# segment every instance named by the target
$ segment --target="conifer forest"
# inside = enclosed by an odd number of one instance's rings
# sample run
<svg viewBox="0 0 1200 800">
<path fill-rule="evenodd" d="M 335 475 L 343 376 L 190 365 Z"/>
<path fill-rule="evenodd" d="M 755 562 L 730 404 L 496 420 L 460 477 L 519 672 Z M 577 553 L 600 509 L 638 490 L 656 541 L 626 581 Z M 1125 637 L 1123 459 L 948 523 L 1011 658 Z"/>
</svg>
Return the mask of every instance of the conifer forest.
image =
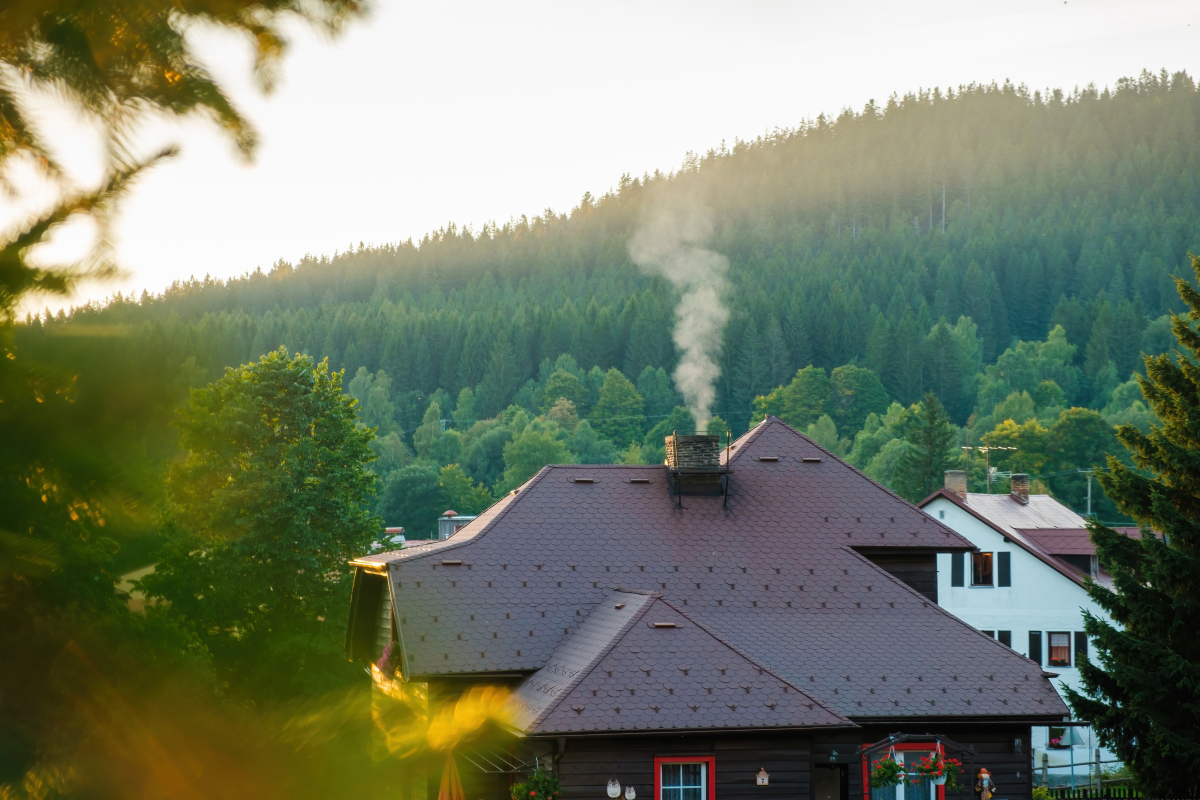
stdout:
<svg viewBox="0 0 1200 800">
<path fill-rule="evenodd" d="M 169 462 L 177 450 L 171 422 L 187 391 L 278 348 L 327 360 L 358 405 L 360 424 L 376 429 L 377 514 L 417 538 L 429 536 L 442 509 L 475 513 L 549 463 L 661 462 L 664 433 L 696 426 L 672 382 L 675 291 L 668 281 L 640 270 L 630 259 L 627 242 L 651 202 L 697 196 L 713 210 L 711 248 L 729 258 L 728 320 L 722 332 L 712 429 L 737 435 L 765 413 L 775 413 L 870 475 L 916 501 L 952 462 L 970 468 L 972 490 L 985 490 L 984 459 L 960 448 L 986 443 L 1017 448 L 994 453 L 992 491 L 1006 491 L 1006 472 L 1023 471 L 1077 511 L 1087 510 L 1086 470 L 1120 449 L 1111 428 L 1151 420 L 1133 378 L 1143 356 L 1172 350 L 1169 313 L 1180 308 L 1173 281 L 1200 246 L 1199 97 L 1191 76 L 1144 73 L 1109 90 L 1035 91 L 1005 83 L 918 92 L 695 155 L 670 174 L 625 175 L 604 195 L 585 193 L 575 208 L 474 227 L 452 223 L 417 242 L 348 245 L 345 251 L 286 262 L 228 281 L 193 278 L 157 295 L 121 297 L 58 315 L 31 316 L 17 331 L 21 350 L 48 363 L 101 365 L 79 373 L 81 404 L 119 415 L 149 463 Z M 923 474 L 905 459 L 923 425 L 913 406 L 935 398 L 953 429 L 946 455 Z M 1104 519 L 1122 519 L 1094 485 L 1092 509 Z"/>
</svg>

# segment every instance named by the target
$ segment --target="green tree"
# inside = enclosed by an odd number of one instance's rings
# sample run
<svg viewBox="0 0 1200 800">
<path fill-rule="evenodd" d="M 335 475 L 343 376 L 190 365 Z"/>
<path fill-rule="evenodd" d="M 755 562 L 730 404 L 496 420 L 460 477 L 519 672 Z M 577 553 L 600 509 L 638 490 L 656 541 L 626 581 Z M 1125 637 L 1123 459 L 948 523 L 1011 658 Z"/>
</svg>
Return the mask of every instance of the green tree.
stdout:
<svg viewBox="0 0 1200 800">
<path fill-rule="evenodd" d="M 461 428 L 466 429 L 470 427 L 475 421 L 475 396 L 473 391 L 468 387 L 464 387 L 459 393 L 455 409 L 452 413 L 455 424 Z"/>
<path fill-rule="evenodd" d="M 892 488 L 911 501 L 918 501 L 943 485 L 945 470 L 949 467 L 953 454 L 954 432 L 948 417 L 940 401 L 931 393 L 927 393 L 918 405 L 905 437 L 907 446 L 898 474 L 894 475 Z"/>
<path fill-rule="evenodd" d="M 1046 449 L 1048 464 L 1055 471 L 1090 469 L 1094 465 L 1103 464 L 1109 455 L 1121 456 L 1121 450 L 1113 427 L 1097 410 L 1082 408 L 1070 408 L 1062 411 L 1056 422 L 1049 428 Z M 1061 501 L 1078 511 L 1084 511 L 1087 504 L 1087 478 L 1083 473 L 1075 472 L 1053 477 L 1052 482 L 1055 493 Z M 1112 500 L 1098 492 L 1093 492 L 1092 511 L 1104 519 L 1114 519 Z"/>
<path fill-rule="evenodd" d="M 665 438 L 675 433 L 690 434 L 696 432 L 696 425 L 694 417 L 690 409 L 682 406 L 676 406 L 666 418 L 657 422 L 645 436 L 642 442 L 642 457 L 647 464 L 661 464 L 665 462 L 666 455 L 665 446 Z M 719 417 L 715 417 L 708 422 L 723 425 Z"/>
<path fill-rule="evenodd" d="M 516 488 L 527 481 L 546 465 L 570 463 L 570 454 L 565 443 L 555 436 L 552 431 L 544 429 L 535 429 L 535 425 L 530 425 L 510 442 L 504 446 L 505 471 L 497 494 Z"/>
<path fill-rule="evenodd" d="M 643 400 L 632 383 L 618 369 L 612 368 L 605 375 L 604 382 L 600 389 L 599 398 L 592 413 L 593 426 L 600 434 L 620 447 L 627 447 L 629 443 L 641 439 L 646 420 L 643 414 Z"/>
<path fill-rule="evenodd" d="M 441 410 L 439 404 L 435 402 L 431 402 L 424 413 L 420 427 L 413 434 L 413 445 L 418 457 L 424 459 L 433 459 L 432 451 L 434 446 L 442 436 Z"/>
<path fill-rule="evenodd" d="M 753 422 L 757 423 L 768 415 L 774 415 L 796 428 L 805 429 L 827 411 L 831 396 L 831 387 L 829 377 L 824 368 L 809 366 L 798 370 L 789 385 L 779 387 L 767 395 L 756 398 Z"/>
<path fill-rule="evenodd" d="M 1172 318 L 1174 334 L 1189 357 L 1176 363 L 1164 355 L 1146 357 L 1146 377 L 1139 380 L 1146 401 L 1162 423 L 1145 433 L 1130 425 L 1119 428 L 1116 435 L 1132 456 L 1133 468 L 1109 454 L 1106 471 L 1096 476 L 1119 510 L 1137 520 L 1144 534 L 1136 539 L 1117 533 L 1093 518 L 1087 523 L 1101 564 L 1113 576 L 1113 589 L 1088 581 L 1088 595 L 1112 618 L 1112 623 L 1085 611 L 1085 628 L 1096 649 L 1099 664 L 1085 662 L 1079 665 L 1083 691 L 1065 690 L 1075 715 L 1091 724 L 1102 740 L 1130 769 L 1143 793 L 1165 797 L 1200 796 L 1200 682 L 1200 643 L 1195 634 L 1200 627 L 1200 471 L 1194 454 L 1200 450 L 1200 337 L 1192 327 L 1200 318 L 1200 296 L 1185 279 L 1177 280 L 1177 290 L 1189 309 L 1187 316 Z M 1192 257 L 1193 271 L 1200 278 L 1200 258 Z"/>
<path fill-rule="evenodd" d="M 466 475 L 458 464 L 451 464 L 442 468 L 439 475 L 439 486 L 441 493 L 441 505 L 467 515 L 476 515 L 487 509 L 495 499 L 486 486 L 476 483 Z"/>
<path fill-rule="evenodd" d="M 636 385 L 637 390 L 644 400 L 644 412 L 653 425 L 670 413 L 680 403 L 680 398 L 673 388 L 670 377 L 662 367 L 655 368 L 647 366 L 638 377 Z"/>
<path fill-rule="evenodd" d="M 553 407 L 560 398 L 564 398 L 573 403 L 576 409 L 586 406 L 588 399 L 588 394 L 586 389 L 575 374 L 558 368 L 547 379 L 541 403 L 541 412 L 546 412 Z"/>
<path fill-rule="evenodd" d="M 436 520 L 445 506 L 439 490 L 440 470 L 432 461 L 419 460 L 391 473 L 386 477 L 377 510 L 386 525 L 404 527 L 408 537 L 417 539 L 430 538 L 436 533 Z"/>
<path fill-rule="evenodd" d="M 853 365 L 845 365 L 832 370 L 829 382 L 829 405 L 832 417 L 840 432 L 851 436 L 862 428 L 870 413 L 885 414 L 889 404 L 889 398 L 879 378 L 873 371 Z"/>
<path fill-rule="evenodd" d="M 356 425 L 353 399 L 341 394 L 340 373 L 330 373 L 327 361 L 315 366 L 308 356 L 289 357 L 283 347 L 201 389 L 193 390 L 190 405 L 179 414 L 180 442 L 187 456 L 170 470 L 168 492 L 172 523 L 158 569 L 143 582 L 148 595 L 170 602 L 171 610 L 195 625 L 214 657 L 215 666 L 235 690 L 259 697 L 287 697 L 316 692 L 347 681 L 354 673 L 343 665 L 342 647 L 350 584 L 345 562 L 364 551 L 379 525 L 366 509 L 376 481 L 366 468 L 374 455 L 368 445 L 374 435 Z"/>
<path fill-rule="evenodd" d="M 582 420 L 577 425 L 568 443 L 572 456 L 572 462 L 582 464 L 610 464 L 615 462 L 618 456 L 617 447 L 611 442 L 598 436 L 587 420 Z M 653 463 L 661 463 L 661 460 Z"/>
</svg>

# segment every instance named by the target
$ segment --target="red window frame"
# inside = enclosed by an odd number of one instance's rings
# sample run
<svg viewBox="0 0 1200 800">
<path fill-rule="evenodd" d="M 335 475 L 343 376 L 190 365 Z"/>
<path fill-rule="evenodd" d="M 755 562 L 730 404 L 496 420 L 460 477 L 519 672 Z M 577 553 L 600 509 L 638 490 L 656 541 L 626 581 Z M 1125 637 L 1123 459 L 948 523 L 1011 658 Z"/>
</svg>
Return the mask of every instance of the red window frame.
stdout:
<svg viewBox="0 0 1200 800">
<path fill-rule="evenodd" d="M 878 750 L 870 754 L 864 753 L 862 766 L 863 782 L 863 794 L 864 800 L 870 800 L 870 764 L 873 760 L 877 760 L 888 753 L 892 749 L 899 751 L 928 751 L 936 749 L 936 743 L 900 743 Z M 945 800 L 945 785 L 935 787 L 937 800 Z M 873 743 L 863 743 L 862 748 L 870 747 Z"/>
<path fill-rule="evenodd" d="M 661 765 L 671 763 L 706 763 L 707 789 L 705 800 L 715 800 L 715 756 L 709 755 L 698 755 L 696 756 L 663 756 L 654 758 L 654 795 L 653 800 L 661 800 Z"/>
</svg>

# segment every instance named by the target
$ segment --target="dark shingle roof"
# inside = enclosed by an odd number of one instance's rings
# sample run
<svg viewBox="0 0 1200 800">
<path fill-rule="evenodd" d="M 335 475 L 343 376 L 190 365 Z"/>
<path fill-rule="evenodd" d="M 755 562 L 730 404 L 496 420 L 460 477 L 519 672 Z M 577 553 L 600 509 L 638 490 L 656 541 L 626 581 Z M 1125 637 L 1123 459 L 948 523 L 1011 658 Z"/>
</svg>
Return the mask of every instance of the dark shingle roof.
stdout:
<svg viewBox="0 0 1200 800">
<path fill-rule="evenodd" d="M 566 639 L 543 668 L 531 675 L 516 691 L 518 727 L 528 733 L 571 733 L 595 731 L 753 727 L 851 727 L 853 722 L 825 708 L 800 689 L 727 644 L 686 613 L 656 594 L 617 591 L 608 596 L 576 633 Z"/>
<path fill-rule="evenodd" d="M 682 510 L 668 493 L 665 467 L 571 465 L 547 468 L 448 540 L 391 555 L 387 562 L 397 608 L 406 674 L 416 676 L 541 670 L 617 586 L 656 592 L 755 660 L 845 717 L 1060 715 L 1067 711 L 1036 664 L 962 623 L 861 556 L 854 547 L 972 549 L 971 543 L 772 417 L 740 439 L 731 451 L 732 493 L 726 509 L 720 497 L 684 496 Z M 592 478 L 592 483 L 575 483 L 577 475 Z"/>
</svg>

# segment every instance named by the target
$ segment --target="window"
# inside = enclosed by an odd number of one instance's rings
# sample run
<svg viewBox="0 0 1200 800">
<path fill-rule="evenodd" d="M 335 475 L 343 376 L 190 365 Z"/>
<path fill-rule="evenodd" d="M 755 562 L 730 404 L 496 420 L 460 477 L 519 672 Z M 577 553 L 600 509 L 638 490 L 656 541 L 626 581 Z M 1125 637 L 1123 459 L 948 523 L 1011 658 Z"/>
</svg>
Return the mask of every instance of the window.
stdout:
<svg viewBox="0 0 1200 800">
<path fill-rule="evenodd" d="M 1049 632 L 1049 666 L 1066 667 L 1071 666 L 1071 635 L 1067 632 Z"/>
<path fill-rule="evenodd" d="M 993 586 L 993 553 L 986 552 L 972 554 L 973 565 L 972 582 L 972 586 Z"/>
<path fill-rule="evenodd" d="M 945 511 L 943 510 L 939 510 L 939 519 L 944 519 L 945 517 Z"/>
<path fill-rule="evenodd" d="M 1011 587 L 1011 552 L 1000 552 L 996 554 L 997 578 L 997 585 L 1001 587 Z"/>
<path fill-rule="evenodd" d="M 1029 647 L 1028 654 L 1029 658 L 1039 665 L 1042 665 L 1042 631 L 1029 631 Z"/>
<path fill-rule="evenodd" d="M 965 554 L 960 552 L 951 554 L 951 587 L 963 587 L 965 571 L 964 566 Z"/>
<path fill-rule="evenodd" d="M 696 756 L 692 757 L 655 757 L 656 796 L 655 800 L 715 800 L 715 756 Z"/>
<path fill-rule="evenodd" d="M 1002 631 L 998 631 L 998 640 L 1003 644 L 1011 648 L 1012 646 L 1012 632 L 1010 631 L 1000 630 Z"/>
<path fill-rule="evenodd" d="M 1086 632 L 1074 632 L 1074 645 L 1075 662 L 1077 666 L 1084 662 L 1088 661 L 1088 641 Z"/>
<path fill-rule="evenodd" d="M 982 633 L 992 638 L 995 638 L 995 631 L 993 630 L 981 630 Z"/>
</svg>

